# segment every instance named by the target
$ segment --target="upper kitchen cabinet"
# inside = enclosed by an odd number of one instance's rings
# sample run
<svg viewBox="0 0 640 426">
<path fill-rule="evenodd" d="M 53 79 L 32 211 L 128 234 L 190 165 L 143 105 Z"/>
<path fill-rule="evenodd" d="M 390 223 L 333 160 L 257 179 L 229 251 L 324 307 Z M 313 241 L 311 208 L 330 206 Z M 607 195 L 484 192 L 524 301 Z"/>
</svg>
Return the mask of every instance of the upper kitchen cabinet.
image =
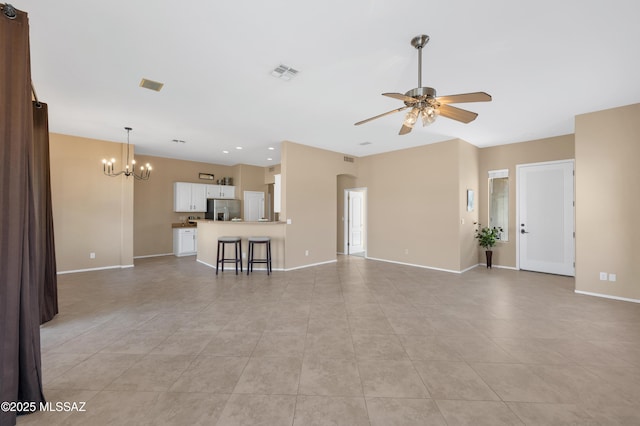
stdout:
<svg viewBox="0 0 640 426">
<path fill-rule="evenodd" d="M 192 183 L 178 182 L 174 182 L 174 212 L 206 212 L 207 187 L 208 185 Z"/>
<path fill-rule="evenodd" d="M 235 199 L 235 186 L 229 185 L 206 185 L 207 189 L 206 190 L 206 198 L 214 198 L 231 199 Z"/>
</svg>

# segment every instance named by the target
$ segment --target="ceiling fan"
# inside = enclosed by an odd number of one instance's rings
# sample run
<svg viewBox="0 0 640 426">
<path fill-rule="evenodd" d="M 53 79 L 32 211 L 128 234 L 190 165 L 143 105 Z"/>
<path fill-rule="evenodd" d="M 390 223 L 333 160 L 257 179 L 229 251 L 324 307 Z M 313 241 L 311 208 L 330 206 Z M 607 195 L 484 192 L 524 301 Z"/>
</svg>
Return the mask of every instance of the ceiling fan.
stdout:
<svg viewBox="0 0 640 426">
<path fill-rule="evenodd" d="M 405 106 L 381 114 L 355 123 L 356 126 L 385 116 L 411 108 L 407 114 L 398 135 L 409 134 L 413 127 L 421 115 L 423 126 L 433 123 L 439 115 L 464 123 L 468 123 L 474 120 L 478 114 L 449 105 L 454 103 L 487 102 L 492 100 L 491 96 L 484 92 L 477 92 L 437 97 L 435 88 L 428 87 L 422 87 L 422 49 L 429 41 L 429 35 L 418 35 L 411 40 L 411 45 L 418 50 L 418 87 L 408 91 L 404 94 L 398 93 L 383 93 L 383 95 L 403 101 Z"/>
</svg>

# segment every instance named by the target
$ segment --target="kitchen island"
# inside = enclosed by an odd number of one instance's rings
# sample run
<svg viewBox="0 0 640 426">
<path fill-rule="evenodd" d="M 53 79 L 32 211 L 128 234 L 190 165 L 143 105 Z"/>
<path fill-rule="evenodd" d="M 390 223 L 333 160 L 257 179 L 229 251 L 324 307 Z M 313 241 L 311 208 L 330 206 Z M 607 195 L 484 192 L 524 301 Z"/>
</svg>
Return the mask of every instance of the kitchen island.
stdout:
<svg viewBox="0 0 640 426">
<path fill-rule="evenodd" d="M 284 270 L 285 236 L 285 222 L 260 222 L 196 220 L 198 240 L 197 249 L 197 261 L 215 268 L 216 264 L 217 248 L 217 241 L 219 237 L 226 236 L 237 236 L 242 238 L 242 253 L 243 267 L 246 267 L 246 255 L 248 248 L 247 237 L 270 237 L 272 250 L 272 270 Z M 265 257 L 263 245 L 256 245 L 256 258 L 261 258 Z M 232 250 L 231 246 L 226 248 Z M 259 269 L 254 267 L 254 271 Z"/>
</svg>

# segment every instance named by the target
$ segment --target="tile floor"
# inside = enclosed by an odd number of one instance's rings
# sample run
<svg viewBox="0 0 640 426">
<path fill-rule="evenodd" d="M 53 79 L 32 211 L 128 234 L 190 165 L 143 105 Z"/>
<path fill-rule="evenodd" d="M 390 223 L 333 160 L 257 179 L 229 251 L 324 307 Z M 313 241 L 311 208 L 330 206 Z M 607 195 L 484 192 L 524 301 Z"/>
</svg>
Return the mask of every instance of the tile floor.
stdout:
<svg viewBox="0 0 640 426">
<path fill-rule="evenodd" d="M 480 267 L 460 275 L 341 256 L 337 263 L 267 276 L 259 270 L 249 277 L 228 271 L 216 278 L 213 270 L 196 262 L 193 257 L 177 258 L 172 256 L 136 260 L 136 268 L 61 275 L 59 279 L 60 315 L 42 327 L 43 382 L 48 401 L 86 402 L 86 412 L 41 412 L 19 418 L 18 425 L 377 425 L 640 425 L 640 305 L 576 295 L 572 278 Z"/>
</svg>

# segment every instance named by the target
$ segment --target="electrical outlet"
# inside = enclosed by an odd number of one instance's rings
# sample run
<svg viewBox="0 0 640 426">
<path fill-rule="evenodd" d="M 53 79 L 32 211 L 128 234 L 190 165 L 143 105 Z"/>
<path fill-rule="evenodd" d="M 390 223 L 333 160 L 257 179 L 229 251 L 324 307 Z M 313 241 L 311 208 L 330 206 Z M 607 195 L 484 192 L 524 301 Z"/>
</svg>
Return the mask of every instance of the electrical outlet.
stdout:
<svg viewBox="0 0 640 426">
<path fill-rule="evenodd" d="M 288 225 L 292 224 L 292 221 L 289 217 L 286 221 L 286 222 Z"/>
<path fill-rule="evenodd" d="M 602 281 L 606 281 L 608 278 L 608 274 L 605 272 L 600 272 L 599 277 L 600 275 L 600 280 Z"/>
<path fill-rule="evenodd" d="M 404 251 L 405 255 L 408 255 L 409 253 L 409 249 L 405 249 Z"/>
<path fill-rule="evenodd" d="M 618 279 L 617 278 L 616 274 L 612 273 L 610 273 L 608 277 L 608 279 L 610 282 L 614 282 Z"/>
<path fill-rule="evenodd" d="M 245 259 L 246 257 L 246 252 L 242 252 L 242 258 Z"/>
<path fill-rule="evenodd" d="M 309 250 L 305 250 L 305 256 L 309 256 Z"/>
<path fill-rule="evenodd" d="M 96 257 L 96 256 L 95 252 L 91 252 L 89 255 L 90 259 L 95 259 Z"/>
</svg>

